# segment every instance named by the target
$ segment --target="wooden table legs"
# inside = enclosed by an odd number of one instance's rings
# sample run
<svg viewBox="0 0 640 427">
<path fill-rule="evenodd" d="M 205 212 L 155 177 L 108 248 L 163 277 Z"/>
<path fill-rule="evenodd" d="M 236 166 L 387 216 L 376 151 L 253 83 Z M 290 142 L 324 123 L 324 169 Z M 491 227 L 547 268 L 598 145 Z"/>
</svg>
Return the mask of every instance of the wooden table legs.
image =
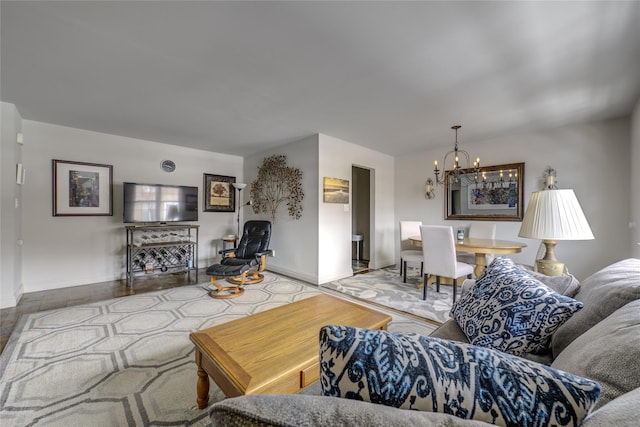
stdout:
<svg viewBox="0 0 640 427">
<path fill-rule="evenodd" d="M 209 399 L 209 388 L 210 386 L 208 373 L 203 369 L 202 364 L 202 353 L 196 348 L 196 356 L 197 374 L 198 378 L 197 383 L 197 403 L 199 409 L 203 409 L 207 407 Z"/>
<path fill-rule="evenodd" d="M 476 280 L 485 270 L 487 265 L 486 264 L 486 254 L 482 253 L 475 253 L 475 262 L 474 273 Z"/>
</svg>

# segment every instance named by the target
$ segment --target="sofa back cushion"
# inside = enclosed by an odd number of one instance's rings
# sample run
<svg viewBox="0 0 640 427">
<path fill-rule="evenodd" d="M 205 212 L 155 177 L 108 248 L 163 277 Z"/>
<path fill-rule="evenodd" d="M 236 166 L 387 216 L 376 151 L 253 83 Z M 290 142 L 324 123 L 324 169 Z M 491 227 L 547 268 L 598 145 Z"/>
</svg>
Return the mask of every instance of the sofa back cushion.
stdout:
<svg viewBox="0 0 640 427">
<path fill-rule="evenodd" d="M 551 346 L 554 358 L 558 356 L 572 341 L 619 308 L 634 300 L 640 299 L 640 259 L 633 258 L 620 261 L 602 269 L 581 282 L 579 292 L 575 295 L 576 299 L 584 303 L 583 309 L 576 313 L 561 326 L 557 330 L 552 337 Z"/>
<path fill-rule="evenodd" d="M 599 382 L 602 388 L 602 394 L 596 407 L 602 406 L 620 395 L 636 388 L 640 387 L 640 300 L 636 300 L 622 307 L 577 338 L 555 359 L 551 366 L 577 375 L 586 377 Z"/>
<path fill-rule="evenodd" d="M 601 389 L 596 382 L 511 355 L 482 347 L 419 335 L 330 325 L 320 330 L 320 381 L 324 395 L 366 401 L 399 408 L 444 413 L 466 419 L 472 419 L 505 426 L 579 425 L 596 401 Z"/>
</svg>

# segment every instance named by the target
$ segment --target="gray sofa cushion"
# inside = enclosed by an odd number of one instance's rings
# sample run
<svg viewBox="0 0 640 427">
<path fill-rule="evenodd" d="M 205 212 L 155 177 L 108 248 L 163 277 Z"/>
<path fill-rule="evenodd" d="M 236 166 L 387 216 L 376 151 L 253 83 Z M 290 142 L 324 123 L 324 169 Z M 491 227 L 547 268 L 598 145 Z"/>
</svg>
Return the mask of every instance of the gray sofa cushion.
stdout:
<svg viewBox="0 0 640 427">
<path fill-rule="evenodd" d="M 618 396 L 631 390 L 640 387 L 640 300 L 636 300 L 619 309 L 577 338 L 555 359 L 551 366 L 599 382 L 602 388 L 602 393 L 596 407 L 600 407 Z"/>
<path fill-rule="evenodd" d="M 469 343 L 469 340 L 455 320 L 451 319 L 444 323 L 435 330 L 429 336 L 437 338 L 446 339 L 465 343 Z"/>
<path fill-rule="evenodd" d="M 602 269 L 581 282 L 580 290 L 574 297 L 584 303 L 584 308 L 576 313 L 557 330 L 552 338 L 551 346 L 554 357 L 560 354 L 572 341 L 619 308 L 631 301 L 640 299 L 640 259 L 633 258 L 620 261 Z"/>
<path fill-rule="evenodd" d="M 637 388 L 627 393 L 618 397 L 599 409 L 589 415 L 584 421 L 581 427 L 637 427 L 640 419 L 640 388 Z"/>
<path fill-rule="evenodd" d="M 580 283 L 573 275 L 549 276 L 534 271 L 524 270 L 530 275 L 555 291 L 562 295 L 573 297 L 577 294 L 580 288 Z"/>
<path fill-rule="evenodd" d="M 323 426 L 332 427 L 336 426 L 347 427 L 384 427 L 400 425 L 411 425 L 431 427 L 486 427 L 491 425 L 480 421 L 466 420 L 443 414 L 398 409 L 371 403 L 333 397 L 298 395 L 253 395 L 227 399 L 212 405 L 209 412 L 213 427 L 240 427 L 249 426 L 302 427 Z"/>
</svg>

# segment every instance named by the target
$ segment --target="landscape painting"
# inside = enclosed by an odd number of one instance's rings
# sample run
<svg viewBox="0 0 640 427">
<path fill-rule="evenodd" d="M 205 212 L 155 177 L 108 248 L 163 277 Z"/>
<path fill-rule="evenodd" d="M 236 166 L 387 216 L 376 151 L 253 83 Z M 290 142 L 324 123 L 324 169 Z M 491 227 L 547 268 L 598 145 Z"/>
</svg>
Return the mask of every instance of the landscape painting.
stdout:
<svg viewBox="0 0 640 427">
<path fill-rule="evenodd" d="M 347 180 L 336 178 L 324 177 L 323 197 L 323 201 L 327 203 L 334 203 L 349 204 L 349 181 Z"/>
</svg>

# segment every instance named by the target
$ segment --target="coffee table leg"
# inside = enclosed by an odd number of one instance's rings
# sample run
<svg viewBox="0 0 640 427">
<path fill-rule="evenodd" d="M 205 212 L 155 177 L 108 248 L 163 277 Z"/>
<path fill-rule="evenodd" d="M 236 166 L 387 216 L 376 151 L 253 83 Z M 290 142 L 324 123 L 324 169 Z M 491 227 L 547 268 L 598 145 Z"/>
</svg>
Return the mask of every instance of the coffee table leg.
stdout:
<svg viewBox="0 0 640 427">
<path fill-rule="evenodd" d="M 197 403 L 199 409 L 203 409 L 207 407 L 209 400 L 209 377 L 206 371 L 202 367 L 202 353 L 196 349 L 196 364 L 198 368 L 197 373 L 198 377 L 197 386 Z"/>
</svg>

